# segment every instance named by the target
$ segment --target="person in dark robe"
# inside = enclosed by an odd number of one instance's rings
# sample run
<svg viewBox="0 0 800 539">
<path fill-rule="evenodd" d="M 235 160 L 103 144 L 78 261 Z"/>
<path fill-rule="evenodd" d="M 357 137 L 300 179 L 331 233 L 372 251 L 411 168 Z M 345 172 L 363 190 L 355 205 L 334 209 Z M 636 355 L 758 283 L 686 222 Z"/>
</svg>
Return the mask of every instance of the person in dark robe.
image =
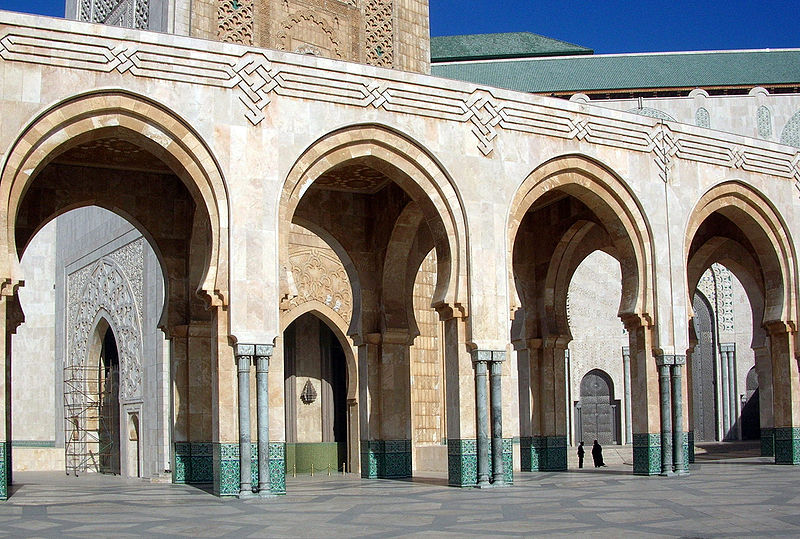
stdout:
<svg viewBox="0 0 800 539">
<path fill-rule="evenodd" d="M 577 452 L 578 457 L 579 461 L 579 468 L 583 468 L 584 457 L 585 453 L 584 446 L 584 442 L 581 441 L 578 447 Z"/>
<path fill-rule="evenodd" d="M 591 452 L 595 468 L 596 467 L 602 467 L 606 466 L 603 460 L 602 451 L 602 447 L 595 438 Z"/>
</svg>

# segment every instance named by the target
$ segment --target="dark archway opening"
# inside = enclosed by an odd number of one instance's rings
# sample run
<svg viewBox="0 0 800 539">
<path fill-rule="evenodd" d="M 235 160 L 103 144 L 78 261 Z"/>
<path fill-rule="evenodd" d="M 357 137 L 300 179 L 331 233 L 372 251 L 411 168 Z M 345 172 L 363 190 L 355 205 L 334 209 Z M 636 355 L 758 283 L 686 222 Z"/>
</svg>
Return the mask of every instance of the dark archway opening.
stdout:
<svg viewBox="0 0 800 539">
<path fill-rule="evenodd" d="M 337 337 L 325 323 L 313 314 L 306 313 L 290 324 L 284 332 L 284 374 L 285 386 L 287 451 L 286 464 L 288 473 L 313 473 L 326 474 L 342 471 L 347 459 L 347 369 L 345 353 Z"/>
<path fill-rule="evenodd" d="M 99 405 L 98 424 L 98 472 L 108 474 L 120 474 L 120 430 L 119 379 L 119 358 L 117 344 L 112 329 L 108 326 L 103 337 L 98 373 L 98 400 Z"/>
</svg>

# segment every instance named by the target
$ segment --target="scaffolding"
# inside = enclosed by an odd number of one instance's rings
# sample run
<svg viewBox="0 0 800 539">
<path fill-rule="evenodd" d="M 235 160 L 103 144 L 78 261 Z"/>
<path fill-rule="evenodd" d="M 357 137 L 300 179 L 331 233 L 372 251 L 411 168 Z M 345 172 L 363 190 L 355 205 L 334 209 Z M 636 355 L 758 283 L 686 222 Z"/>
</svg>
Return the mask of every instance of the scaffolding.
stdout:
<svg viewBox="0 0 800 539">
<path fill-rule="evenodd" d="M 113 473 L 119 474 L 119 427 L 118 422 L 119 414 L 118 393 L 119 379 L 118 364 L 107 369 L 82 365 L 71 365 L 64 368 L 65 463 L 66 474 L 76 476 L 80 473 L 90 472 Z"/>
</svg>

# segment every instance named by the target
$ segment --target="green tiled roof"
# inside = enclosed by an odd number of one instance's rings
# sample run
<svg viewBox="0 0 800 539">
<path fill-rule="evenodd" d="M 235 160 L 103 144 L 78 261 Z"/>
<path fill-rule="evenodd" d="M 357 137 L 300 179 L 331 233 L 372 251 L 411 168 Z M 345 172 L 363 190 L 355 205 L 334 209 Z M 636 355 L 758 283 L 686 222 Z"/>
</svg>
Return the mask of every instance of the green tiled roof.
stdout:
<svg viewBox="0 0 800 539">
<path fill-rule="evenodd" d="M 436 64 L 431 66 L 432 74 L 441 77 L 527 92 L 541 93 L 631 89 L 713 87 L 728 86 L 764 86 L 800 83 L 800 49 L 715 52 L 661 53 L 648 54 L 571 56 L 552 58 Z"/>
<path fill-rule="evenodd" d="M 529 32 L 515 32 L 431 37 L 431 62 L 457 61 L 484 59 L 515 58 L 548 56 L 557 56 L 579 54 L 592 54 L 593 50 Z"/>
</svg>

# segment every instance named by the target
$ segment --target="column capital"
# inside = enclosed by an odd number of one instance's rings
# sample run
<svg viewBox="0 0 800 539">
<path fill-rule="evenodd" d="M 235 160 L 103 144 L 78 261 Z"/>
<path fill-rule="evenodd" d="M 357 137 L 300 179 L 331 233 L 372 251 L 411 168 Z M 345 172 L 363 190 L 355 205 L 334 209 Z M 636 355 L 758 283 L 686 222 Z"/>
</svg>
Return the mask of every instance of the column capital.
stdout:
<svg viewBox="0 0 800 539">
<path fill-rule="evenodd" d="M 238 358 L 243 356 L 258 357 L 271 357 L 275 346 L 271 344 L 256 344 L 236 343 L 234 346 L 234 356 Z"/>
<path fill-rule="evenodd" d="M 494 363 L 499 363 L 505 361 L 506 357 L 506 352 L 503 350 L 476 350 L 471 351 L 472 362 L 475 363 L 479 362 Z"/>
<path fill-rule="evenodd" d="M 656 355 L 655 358 L 657 366 L 674 365 L 684 365 L 686 362 L 686 355 L 679 355 L 665 354 L 663 355 Z"/>
<path fill-rule="evenodd" d="M 720 352 L 734 352 L 735 350 L 735 343 L 725 343 L 719 345 Z"/>
</svg>

